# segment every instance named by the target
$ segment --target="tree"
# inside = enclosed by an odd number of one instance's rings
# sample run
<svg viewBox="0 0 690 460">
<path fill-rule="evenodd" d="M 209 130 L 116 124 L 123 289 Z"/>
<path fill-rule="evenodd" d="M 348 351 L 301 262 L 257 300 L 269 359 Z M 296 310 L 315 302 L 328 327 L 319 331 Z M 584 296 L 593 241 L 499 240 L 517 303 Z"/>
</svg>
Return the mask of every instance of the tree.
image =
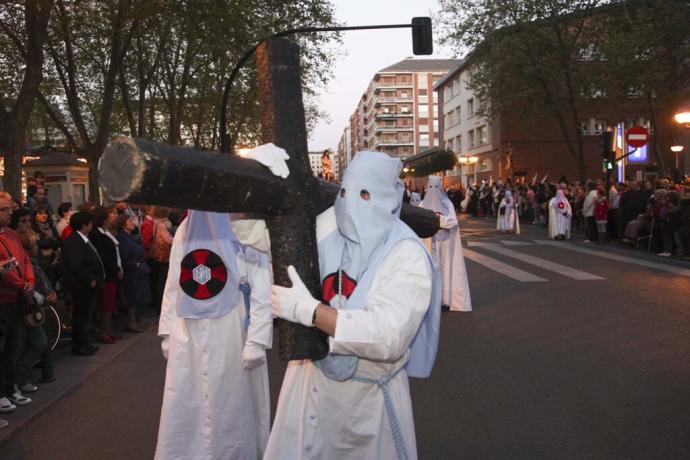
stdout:
<svg viewBox="0 0 690 460">
<path fill-rule="evenodd" d="M 0 96 L 0 145 L 4 158 L 4 168 L 3 187 L 17 200 L 21 200 L 21 160 L 26 141 L 25 135 L 37 93 L 43 77 L 43 48 L 46 37 L 45 32 L 49 22 L 52 0 L 28 0 L 24 2 L 5 2 L 0 7 L 0 39 L 2 43 L 0 57 L 3 75 Z"/>
<path fill-rule="evenodd" d="M 581 103 L 584 99 L 596 96 L 602 82 L 599 73 L 579 64 L 577 60 L 585 45 L 593 46 L 590 19 L 594 10 L 601 2 L 597 0 L 532 0 L 527 2 L 468 0 L 440 0 L 441 12 L 438 19 L 442 27 L 443 41 L 461 47 L 473 49 L 470 57 L 472 61 L 470 87 L 480 99 L 479 112 L 493 120 L 507 113 L 519 113 L 522 120 L 541 121 L 551 118 L 557 123 L 566 146 L 577 166 L 580 178 L 585 179 L 587 175 L 584 153 L 584 145 L 580 124 Z"/>
<path fill-rule="evenodd" d="M 602 41 L 601 48 L 609 64 L 605 69 L 607 81 L 618 97 L 615 103 L 623 108 L 643 99 L 652 133 L 650 148 L 661 172 L 668 172 L 658 141 L 662 137 L 674 137 L 662 131 L 670 124 L 663 122 L 669 119 L 678 102 L 690 97 L 690 85 L 686 82 L 690 68 L 690 3 L 659 0 L 614 1 L 611 7 L 612 13 L 599 22 L 600 34 L 606 36 L 608 40 Z"/>
<path fill-rule="evenodd" d="M 145 0 L 119 0 L 97 1 L 57 0 L 47 46 L 51 66 L 49 70 L 51 77 L 59 82 L 59 90 L 52 94 L 41 94 L 39 99 L 50 117 L 63 134 L 71 148 L 86 159 L 89 166 L 89 200 L 100 202 L 96 165 L 112 134 L 111 119 L 120 68 L 142 17 L 153 12 L 146 8 L 152 3 Z"/>
</svg>

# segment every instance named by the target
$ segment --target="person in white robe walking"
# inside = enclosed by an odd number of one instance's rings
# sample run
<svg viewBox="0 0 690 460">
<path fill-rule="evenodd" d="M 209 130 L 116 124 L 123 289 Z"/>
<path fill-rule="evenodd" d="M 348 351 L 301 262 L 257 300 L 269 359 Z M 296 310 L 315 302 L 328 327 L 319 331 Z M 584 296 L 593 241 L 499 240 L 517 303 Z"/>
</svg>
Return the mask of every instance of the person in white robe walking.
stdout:
<svg viewBox="0 0 690 460">
<path fill-rule="evenodd" d="M 519 234 L 520 232 L 520 227 L 515 206 L 515 202 L 512 195 L 512 191 L 509 189 L 505 189 L 505 194 L 498 207 L 497 224 L 497 230 L 503 232 L 509 232 Z"/>
<path fill-rule="evenodd" d="M 320 329 L 329 335 L 330 354 L 320 361 L 292 361 L 288 364 L 266 453 L 264 459 L 416 459 L 416 444 L 408 377 L 427 377 L 431 372 L 437 348 L 440 313 L 440 284 L 430 256 L 414 233 L 399 218 L 403 187 L 398 178 L 401 168 L 400 161 L 378 152 L 359 152 L 349 164 L 334 206 L 319 217 L 317 225 L 319 260 L 323 289 L 323 300 L 314 299 L 292 266 L 287 269 L 293 287 L 274 286 L 272 292 L 274 314 L 289 321 Z"/>
<path fill-rule="evenodd" d="M 240 220 L 232 225 L 228 214 L 191 211 L 175 233 L 158 331 L 163 340 L 161 345 L 164 356 L 167 360 L 166 377 L 155 458 L 162 460 L 232 459 L 247 460 L 262 459 L 268 439 L 270 418 L 266 349 L 271 347 L 273 317 L 271 309 L 270 289 L 272 284 L 268 235 L 263 221 Z M 284 178 L 289 175 L 286 152 L 272 144 L 265 144 L 250 151 L 245 157 L 253 159 L 268 167 L 273 174 Z"/>
<path fill-rule="evenodd" d="M 442 305 L 449 307 L 451 311 L 460 311 L 467 312 L 472 311 L 471 299 L 465 261 L 463 255 L 461 238 L 457 216 L 452 203 L 443 189 L 440 176 L 430 176 L 428 180 L 427 191 L 421 207 L 435 212 L 439 215 L 440 223 L 440 230 L 431 238 L 432 242 L 431 254 L 441 276 L 442 294 Z"/>
<path fill-rule="evenodd" d="M 570 239 L 572 212 L 571 206 L 566 197 L 562 186 L 560 186 L 555 195 L 549 202 L 549 237 L 553 239 L 562 239 L 560 240 Z"/>
<path fill-rule="evenodd" d="M 170 270 L 166 284 L 159 325 L 163 353 L 167 360 L 166 378 L 155 459 L 161 460 L 182 459 L 261 459 L 268 438 L 270 411 L 265 349 L 272 345 L 272 316 L 270 304 L 271 275 L 266 254 L 241 244 L 234 236 L 228 214 L 191 211 L 176 233 L 171 253 Z"/>
</svg>

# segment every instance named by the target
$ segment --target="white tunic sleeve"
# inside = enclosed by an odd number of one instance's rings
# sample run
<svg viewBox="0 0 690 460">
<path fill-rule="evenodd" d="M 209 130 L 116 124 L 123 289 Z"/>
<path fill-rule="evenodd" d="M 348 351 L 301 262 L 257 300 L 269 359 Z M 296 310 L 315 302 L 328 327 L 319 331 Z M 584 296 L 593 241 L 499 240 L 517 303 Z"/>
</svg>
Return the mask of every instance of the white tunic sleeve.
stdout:
<svg viewBox="0 0 690 460">
<path fill-rule="evenodd" d="M 265 348 L 271 348 L 272 344 L 273 328 L 273 318 L 271 306 L 271 288 L 272 282 L 268 256 L 260 252 L 248 247 L 245 251 L 247 266 L 248 277 L 251 285 L 250 308 L 250 322 L 247 334 L 247 343 L 252 343 L 263 346 Z"/>
<path fill-rule="evenodd" d="M 368 360 L 395 361 L 401 358 L 408 349 L 427 311 L 431 296 L 432 274 L 428 258 L 421 246 L 414 241 L 404 240 L 399 243 L 382 263 L 376 273 L 364 308 L 359 310 L 340 310 L 337 317 L 335 336 L 331 340 L 331 352 L 341 354 L 352 354 Z"/>
<path fill-rule="evenodd" d="M 446 229 L 450 229 L 458 226 L 458 221 L 456 215 L 453 209 L 448 215 L 442 215 L 439 217 L 440 223 L 440 228 Z"/>
</svg>

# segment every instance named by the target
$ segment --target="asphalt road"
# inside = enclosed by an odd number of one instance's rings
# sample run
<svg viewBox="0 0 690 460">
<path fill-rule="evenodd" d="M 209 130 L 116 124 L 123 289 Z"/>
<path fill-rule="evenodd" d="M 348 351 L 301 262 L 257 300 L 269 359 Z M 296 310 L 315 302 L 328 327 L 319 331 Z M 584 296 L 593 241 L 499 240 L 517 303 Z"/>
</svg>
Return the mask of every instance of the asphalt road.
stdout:
<svg viewBox="0 0 690 460">
<path fill-rule="evenodd" d="M 690 459 L 690 264 L 616 246 L 585 245 L 577 235 L 569 242 L 547 244 L 544 230 L 523 227 L 522 235 L 498 235 L 491 221 L 463 219 L 463 232 L 474 311 L 470 313 L 443 313 L 441 343 L 437 362 L 430 380 L 411 380 L 419 456 L 423 459 Z M 0 447 L 1 459 L 150 459 L 154 453 L 165 366 L 152 330 L 8 438 Z M 273 352 L 269 358 L 272 398 L 275 405 L 284 367 Z"/>
</svg>

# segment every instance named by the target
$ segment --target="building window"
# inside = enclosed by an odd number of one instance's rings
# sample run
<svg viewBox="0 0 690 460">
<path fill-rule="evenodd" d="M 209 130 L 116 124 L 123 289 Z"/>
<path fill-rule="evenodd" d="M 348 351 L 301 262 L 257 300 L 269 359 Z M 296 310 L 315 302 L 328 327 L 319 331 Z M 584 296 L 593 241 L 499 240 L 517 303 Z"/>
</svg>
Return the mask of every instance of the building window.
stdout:
<svg viewBox="0 0 690 460">
<path fill-rule="evenodd" d="M 403 113 L 409 113 L 409 106 L 405 105 L 401 107 L 400 111 Z"/>
<path fill-rule="evenodd" d="M 429 106 L 426 104 L 422 104 L 418 105 L 418 116 L 421 117 L 428 117 L 429 115 Z"/>
<path fill-rule="evenodd" d="M 454 141 L 455 140 L 451 139 L 447 141 L 446 142 L 446 150 L 454 151 Z"/>
<path fill-rule="evenodd" d="M 420 104 L 428 104 L 428 96 L 419 96 L 417 102 Z"/>
<path fill-rule="evenodd" d="M 428 94 L 428 90 L 424 88 L 420 88 L 419 90 L 418 88 L 418 94 L 421 96 L 427 96 Z"/>
<path fill-rule="evenodd" d="M 429 145 L 429 134 L 419 134 L 419 146 L 422 147 L 428 147 Z"/>
<path fill-rule="evenodd" d="M 477 127 L 478 145 L 484 145 L 488 143 L 488 130 L 487 126 L 483 126 L 478 128 Z"/>
<path fill-rule="evenodd" d="M 469 130 L 468 133 L 468 147 L 470 148 L 474 148 L 475 146 L 475 134 L 474 130 Z"/>
<path fill-rule="evenodd" d="M 461 107 L 459 106 L 454 110 L 455 114 L 455 120 L 456 118 L 459 122 L 461 119 Z"/>
<path fill-rule="evenodd" d="M 601 134 L 606 131 L 607 127 L 606 121 L 604 120 L 594 120 L 594 133 L 592 134 Z"/>
<path fill-rule="evenodd" d="M 429 132 L 429 125 L 425 124 L 420 124 L 419 127 L 419 132 Z"/>
<path fill-rule="evenodd" d="M 438 132 L 439 128 L 439 124 L 437 119 L 434 119 L 433 122 L 433 128 L 435 132 Z"/>
<path fill-rule="evenodd" d="M 455 112 L 451 111 L 445 114 L 445 118 L 444 122 L 447 128 L 448 127 L 452 126 L 455 124 L 454 113 Z"/>
<path fill-rule="evenodd" d="M 467 110 L 468 114 L 467 115 L 468 119 L 471 119 L 474 114 L 474 100 L 475 99 L 471 98 L 467 101 Z"/>
<path fill-rule="evenodd" d="M 461 135 L 457 135 L 455 139 L 456 151 L 458 153 L 462 152 L 462 139 Z"/>
<path fill-rule="evenodd" d="M 452 86 L 447 86 L 444 91 L 445 99 L 448 100 L 452 99 L 453 97 L 453 90 Z"/>
</svg>

